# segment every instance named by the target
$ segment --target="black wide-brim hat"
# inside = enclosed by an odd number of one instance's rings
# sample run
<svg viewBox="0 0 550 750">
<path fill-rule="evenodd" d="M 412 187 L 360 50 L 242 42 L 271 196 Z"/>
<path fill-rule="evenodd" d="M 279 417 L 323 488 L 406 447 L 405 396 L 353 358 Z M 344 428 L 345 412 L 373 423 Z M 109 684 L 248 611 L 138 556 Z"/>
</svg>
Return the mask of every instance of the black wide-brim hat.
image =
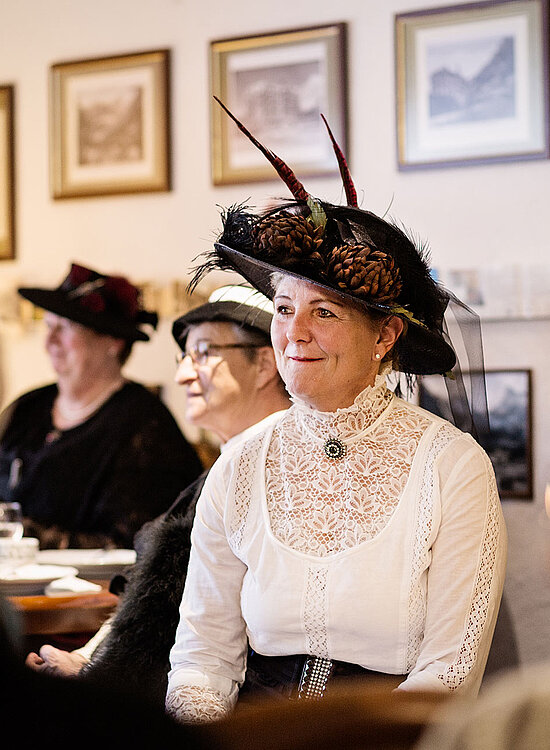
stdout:
<svg viewBox="0 0 550 750">
<path fill-rule="evenodd" d="M 272 279 L 273 274 L 280 273 L 311 283 L 339 296 L 350 303 L 364 307 L 366 312 L 370 309 L 389 315 L 396 315 L 406 322 L 405 332 L 398 340 L 394 348 L 397 355 L 396 361 L 400 371 L 412 374 L 441 374 L 449 372 L 455 364 L 456 360 L 455 350 L 445 340 L 441 330 L 433 330 L 419 320 L 414 319 L 411 313 L 404 308 L 400 311 L 394 306 L 386 305 L 363 299 L 317 277 L 314 272 L 302 272 L 266 262 L 220 243 L 215 243 L 215 251 L 223 265 L 224 261 L 267 297 L 272 298 L 274 294 Z"/>
<path fill-rule="evenodd" d="M 53 289 L 28 287 L 19 288 L 18 293 L 38 307 L 80 324 L 97 332 L 130 342 L 149 340 L 149 335 L 140 328 L 140 324 L 148 324 L 155 328 L 159 319 L 156 313 L 147 311 L 141 308 L 139 290 L 125 278 L 120 276 L 107 276 L 73 262 L 69 273 L 59 287 Z"/>
<path fill-rule="evenodd" d="M 187 336 L 191 327 L 206 322 L 226 322 L 235 323 L 248 329 L 259 331 L 269 337 L 272 318 L 272 306 L 267 296 L 263 296 L 256 290 L 240 285 L 232 285 L 220 288 L 211 294 L 208 302 L 197 307 L 175 320 L 172 326 L 172 335 L 183 352 L 185 348 Z"/>
</svg>

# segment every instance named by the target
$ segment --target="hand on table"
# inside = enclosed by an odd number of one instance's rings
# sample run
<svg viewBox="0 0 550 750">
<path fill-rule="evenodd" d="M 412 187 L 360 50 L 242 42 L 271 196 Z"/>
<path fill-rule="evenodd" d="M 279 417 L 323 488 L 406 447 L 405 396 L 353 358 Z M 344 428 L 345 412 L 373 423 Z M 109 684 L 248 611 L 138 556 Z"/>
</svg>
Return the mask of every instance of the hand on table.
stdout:
<svg viewBox="0 0 550 750">
<path fill-rule="evenodd" d="M 27 655 L 25 662 L 26 666 L 37 672 L 42 672 L 56 676 L 65 677 L 73 677 L 78 675 L 81 670 L 88 662 L 85 657 L 77 653 L 65 651 L 46 644 L 41 647 L 38 654 L 32 652 Z"/>
</svg>

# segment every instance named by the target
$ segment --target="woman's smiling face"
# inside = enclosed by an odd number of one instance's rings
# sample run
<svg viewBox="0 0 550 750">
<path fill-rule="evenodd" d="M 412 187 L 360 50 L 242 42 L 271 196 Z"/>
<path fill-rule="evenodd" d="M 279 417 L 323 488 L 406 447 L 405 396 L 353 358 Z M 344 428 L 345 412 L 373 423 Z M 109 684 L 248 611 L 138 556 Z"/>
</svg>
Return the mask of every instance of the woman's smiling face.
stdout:
<svg viewBox="0 0 550 750">
<path fill-rule="evenodd" d="M 279 372 L 290 393 L 321 411 L 334 411 L 351 405 L 358 394 L 367 386 L 373 384 L 382 358 L 388 349 L 379 341 L 381 324 L 375 323 L 366 312 L 346 302 L 338 295 L 313 284 L 288 276 L 281 275 L 276 284 L 274 299 L 275 314 L 272 322 L 271 335 Z"/>
</svg>

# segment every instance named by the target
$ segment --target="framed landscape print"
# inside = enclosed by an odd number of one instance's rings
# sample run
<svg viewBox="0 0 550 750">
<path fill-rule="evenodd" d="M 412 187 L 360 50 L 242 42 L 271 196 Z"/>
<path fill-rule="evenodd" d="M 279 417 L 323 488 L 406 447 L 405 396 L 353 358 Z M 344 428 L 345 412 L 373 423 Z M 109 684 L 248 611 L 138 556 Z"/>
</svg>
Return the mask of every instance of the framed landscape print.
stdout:
<svg viewBox="0 0 550 750">
<path fill-rule="evenodd" d="M 493 465 L 501 498 L 532 499 L 533 495 L 532 468 L 532 415 L 531 370 L 487 370 L 486 375 L 487 397 L 489 413 L 490 434 L 484 441 L 483 445 Z M 443 380 L 440 376 L 422 376 L 419 380 L 419 405 L 436 414 L 452 421 Z"/>
<path fill-rule="evenodd" d="M 169 49 L 111 57 L 59 63 L 51 67 L 50 87 L 51 149 L 51 184 L 53 198 L 62 198 L 153 191 L 165 191 L 170 189 L 169 118 Z"/>
<path fill-rule="evenodd" d="M 14 155 L 14 87 L 10 85 L 0 86 L 0 220 L 0 260 L 15 258 L 15 220 Z"/>
<path fill-rule="evenodd" d="M 325 116 L 341 148 L 346 151 L 346 27 L 343 22 L 331 25 L 215 41 L 211 43 L 211 90 L 261 143 L 279 156 L 300 175 L 326 175 L 338 172 L 338 167 L 321 114 Z M 215 100 L 211 102 L 211 155 L 213 184 L 223 184 L 276 179 L 276 173 L 263 156 L 237 128 Z"/>
<path fill-rule="evenodd" d="M 542 158 L 549 157 L 548 117 L 548 0 L 496 0 L 399 14 L 395 18 L 398 166 L 403 169 L 450 166 Z"/>
</svg>

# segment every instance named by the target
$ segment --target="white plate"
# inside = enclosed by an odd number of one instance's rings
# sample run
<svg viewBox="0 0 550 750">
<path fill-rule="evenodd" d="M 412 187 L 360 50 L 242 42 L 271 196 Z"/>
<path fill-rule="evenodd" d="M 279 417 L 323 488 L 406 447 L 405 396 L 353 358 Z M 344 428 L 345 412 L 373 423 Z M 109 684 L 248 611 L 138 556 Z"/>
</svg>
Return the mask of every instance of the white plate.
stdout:
<svg viewBox="0 0 550 750">
<path fill-rule="evenodd" d="M 78 571 L 75 567 L 54 565 L 27 564 L 12 568 L 8 566 L 0 566 L 0 593 L 7 596 L 19 596 L 39 594 L 43 593 L 46 585 L 59 578 L 76 575 Z"/>
<path fill-rule="evenodd" d="M 126 568 L 134 564 L 136 560 L 136 550 L 124 549 L 112 549 L 108 550 L 98 549 L 64 549 L 62 550 L 44 550 L 38 552 L 37 561 L 46 564 L 70 565 L 77 568 L 79 575 L 85 578 L 107 579 L 121 572 Z"/>
</svg>

